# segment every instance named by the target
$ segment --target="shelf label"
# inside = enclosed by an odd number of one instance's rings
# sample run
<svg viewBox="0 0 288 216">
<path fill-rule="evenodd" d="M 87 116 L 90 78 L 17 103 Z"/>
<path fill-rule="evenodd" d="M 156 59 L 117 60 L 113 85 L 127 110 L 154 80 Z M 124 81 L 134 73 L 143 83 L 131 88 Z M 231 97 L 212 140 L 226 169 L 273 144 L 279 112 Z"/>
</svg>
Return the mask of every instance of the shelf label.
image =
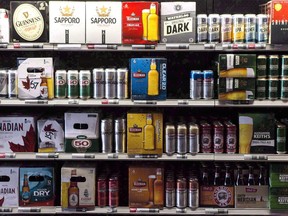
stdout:
<svg viewBox="0 0 288 216">
<path fill-rule="evenodd" d="M 222 209 L 212 208 L 208 208 L 206 209 L 205 210 L 205 214 L 228 214 L 228 209 Z"/>
<path fill-rule="evenodd" d="M 249 155 L 244 155 L 244 160 L 268 160 L 268 156 L 266 155 L 251 155 L 247 154 Z"/>
<path fill-rule="evenodd" d="M 133 213 L 159 213 L 159 209 L 157 208 L 130 208 L 130 212 Z"/>
<path fill-rule="evenodd" d="M 59 158 L 59 153 L 36 153 L 36 158 Z"/>
<path fill-rule="evenodd" d="M 13 48 L 43 48 L 44 46 L 44 44 L 42 43 L 13 43 Z"/>
<path fill-rule="evenodd" d="M 25 104 L 48 104 L 48 100 L 25 100 Z"/>
<path fill-rule="evenodd" d="M 188 105 L 189 103 L 189 101 L 187 100 L 178 100 L 178 105 Z"/>
<path fill-rule="evenodd" d="M 81 44 L 57 44 L 57 48 L 60 49 L 81 49 Z"/>
<path fill-rule="evenodd" d="M 16 153 L 0 153 L 0 158 L 15 158 L 16 157 Z"/>
<path fill-rule="evenodd" d="M 107 211 L 107 213 L 116 213 L 117 212 L 117 208 L 108 208 Z"/>
<path fill-rule="evenodd" d="M 177 154 L 177 158 L 180 159 L 187 159 L 187 154 Z"/>
<path fill-rule="evenodd" d="M 134 102 L 133 100 L 134 104 L 157 104 L 157 101 L 147 100 L 134 100 Z"/>
<path fill-rule="evenodd" d="M 209 44 L 204 44 L 204 49 L 215 49 L 216 45 L 217 44 L 207 43 Z"/>
<path fill-rule="evenodd" d="M 222 48 L 225 49 L 264 49 L 266 48 L 266 44 L 264 43 L 254 44 L 256 43 L 250 43 L 246 44 L 222 44 Z"/>
<path fill-rule="evenodd" d="M 189 44 L 166 44 L 166 49 L 189 49 Z"/>
<path fill-rule="evenodd" d="M 132 45 L 132 49 L 155 49 L 155 45 L 143 45 L 145 44 L 142 45 L 138 44 L 140 45 L 136 44 L 138 45 Z"/>
<path fill-rule="evenodd" d="M 41 208 L 39 207 L 18 207 L 18 212 L 41 212 Z"/>
<path fill-rule="evenodd" d="M 101 103 L 102 104 L 119 104 L 119 100 L 117 99 L 104 99 L 106 100 L 102 100 Z"/>
<path fill-rule="evenodd" d="M 8 46 L 8 44 L 0 44 L 0 48 L 7 48 Z"/>
<path fill-rule="evenodd" d="M 186 213 L 186 208 L 176 208 L 176 213 Z"/>
<path fill-rule="evenodd" d="M 89 49 L 105 49 L 109 50 L 113 49 L 111 50 L 115 49 L 115 50 L 119 47 L 116 45 L 104 45 L 98 44 L 100 45 L 94 44 L 96 45 L 92 44 L 88 44 L 87 47 Z"/>
<path fill-rule="evenodd" d="M 116 153 L 109 153 L 107 154 L 108 158 L 118 158 L 118 154 Z"/>
<path fill-rule="evenodd" d="M 85 153 L 72 153 L 72 158 L 95 158 L 95 154 Z"/>
<path fill-rule="evenodd" d="M 150 155 L 149 154 L 147 155 L 135 155 L 135 158 L 158 158 L 158 155 L 152 155 L 154 154 Z"/>
<path fill-rule="evenodd" d="M 73 100 L 68 100 L 68 104 L 74 105 L 78 105 L 79 104 L 79 100 L 77 99 L 71 99 Z"/>
<path fill-rule="evenodd" d="M 0 208 L 0 212 L 12 212 L 12 208 Z"/>
</svg>

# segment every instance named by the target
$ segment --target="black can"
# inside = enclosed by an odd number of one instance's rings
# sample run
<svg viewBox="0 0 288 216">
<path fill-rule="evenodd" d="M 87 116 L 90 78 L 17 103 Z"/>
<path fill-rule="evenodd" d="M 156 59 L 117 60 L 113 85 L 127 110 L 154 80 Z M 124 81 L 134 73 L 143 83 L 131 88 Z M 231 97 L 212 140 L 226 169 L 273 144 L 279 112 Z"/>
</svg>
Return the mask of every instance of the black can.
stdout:
<svg viewBox="0 0 288 216">
<path fill-rule="evenodd" d="M 268 99 L 270 100 L 274 100 L 278 99 L 278 89 L 279 79 L 277 78 L 269 78 L 268 83 Z"/>
<path fill-rule="evenodd" d="M 256 90 L 257 88 L 256 94 L 256 98 L 259 100 L 265 100 L 267 95 L 267 79 L 265 78 L 258 78 L 257 81 L 257 85 Z"/>
</svg>

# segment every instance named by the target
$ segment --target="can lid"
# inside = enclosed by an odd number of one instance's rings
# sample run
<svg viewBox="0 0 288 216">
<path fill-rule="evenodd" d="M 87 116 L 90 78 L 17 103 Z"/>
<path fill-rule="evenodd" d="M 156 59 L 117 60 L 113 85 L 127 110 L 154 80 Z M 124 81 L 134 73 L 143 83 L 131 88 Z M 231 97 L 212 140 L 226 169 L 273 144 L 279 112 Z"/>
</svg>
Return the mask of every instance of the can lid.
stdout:
<svg viewBox="0 0 288 216">
<path fill-rule="evenodd" d="M 218 14 L 209 14 L 208 18 L 209 17 L 220 17 L 220 15 Z"/>
<path fill-rule="evenodd" d="M 197 18 L 207 18 L 207 14 L 199 14 L 198 13 Z"/>
<path fill-rule="evenodd" d="M 266 14 L 257 14 L 257 17 L 266 18 L 269 16 Z"/>
<path fill-rule="evenodd" d="M 255 17 L 256 19 L 256 15 L 254 14 L 246 14 L 245 17 Z"/>
<path fill-rule="evenodd" d="M 225 18 L 229 18 L 227 17 L 232 18 L 232 15 L 230 14 L 221 14 L 220 17 L 223 18 L 221 17 Z"/>
<path fill-rule="evenodd" d="M 232 17 L 235 18 L 241 18 L 242 17 L 243 19 L 244 15 L 245 14 L 233 14 Z"/>
</svg>

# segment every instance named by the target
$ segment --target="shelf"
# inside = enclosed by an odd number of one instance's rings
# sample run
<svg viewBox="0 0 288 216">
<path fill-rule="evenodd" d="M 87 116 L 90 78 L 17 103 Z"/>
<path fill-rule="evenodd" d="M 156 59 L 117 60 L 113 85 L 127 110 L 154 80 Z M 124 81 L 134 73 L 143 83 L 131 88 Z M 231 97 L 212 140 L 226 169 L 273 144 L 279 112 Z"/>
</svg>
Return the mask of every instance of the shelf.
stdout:
<svg viewBox="0 0 288 216">
<path fill-rule="evenodd" d="M 250 104 L 226 104 L 221 102 L 217 100 L 215 100 L 215 107 L 249 107 L 247 108 L 256 107 L 280 107 L 284 107 L 288 106 L 288 101 L 276 100 L 273 101 L 269 100 L 254 100 L 254 102 Z"/>
</svg>

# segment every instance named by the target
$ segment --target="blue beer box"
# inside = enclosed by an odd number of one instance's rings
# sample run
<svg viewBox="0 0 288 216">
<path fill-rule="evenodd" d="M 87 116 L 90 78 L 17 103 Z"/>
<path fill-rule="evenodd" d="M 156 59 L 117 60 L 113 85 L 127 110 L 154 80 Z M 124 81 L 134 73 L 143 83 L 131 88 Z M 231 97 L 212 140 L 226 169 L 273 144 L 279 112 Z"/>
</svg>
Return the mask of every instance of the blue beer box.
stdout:
<svg viewBox="0 0 288 216">
<path fill-rule="evenodd" d="M 130 58 L 131 84 L 131 96 L 132 100 L 166 100 L 167 96 L 167 58 Z"/>
</svg>

